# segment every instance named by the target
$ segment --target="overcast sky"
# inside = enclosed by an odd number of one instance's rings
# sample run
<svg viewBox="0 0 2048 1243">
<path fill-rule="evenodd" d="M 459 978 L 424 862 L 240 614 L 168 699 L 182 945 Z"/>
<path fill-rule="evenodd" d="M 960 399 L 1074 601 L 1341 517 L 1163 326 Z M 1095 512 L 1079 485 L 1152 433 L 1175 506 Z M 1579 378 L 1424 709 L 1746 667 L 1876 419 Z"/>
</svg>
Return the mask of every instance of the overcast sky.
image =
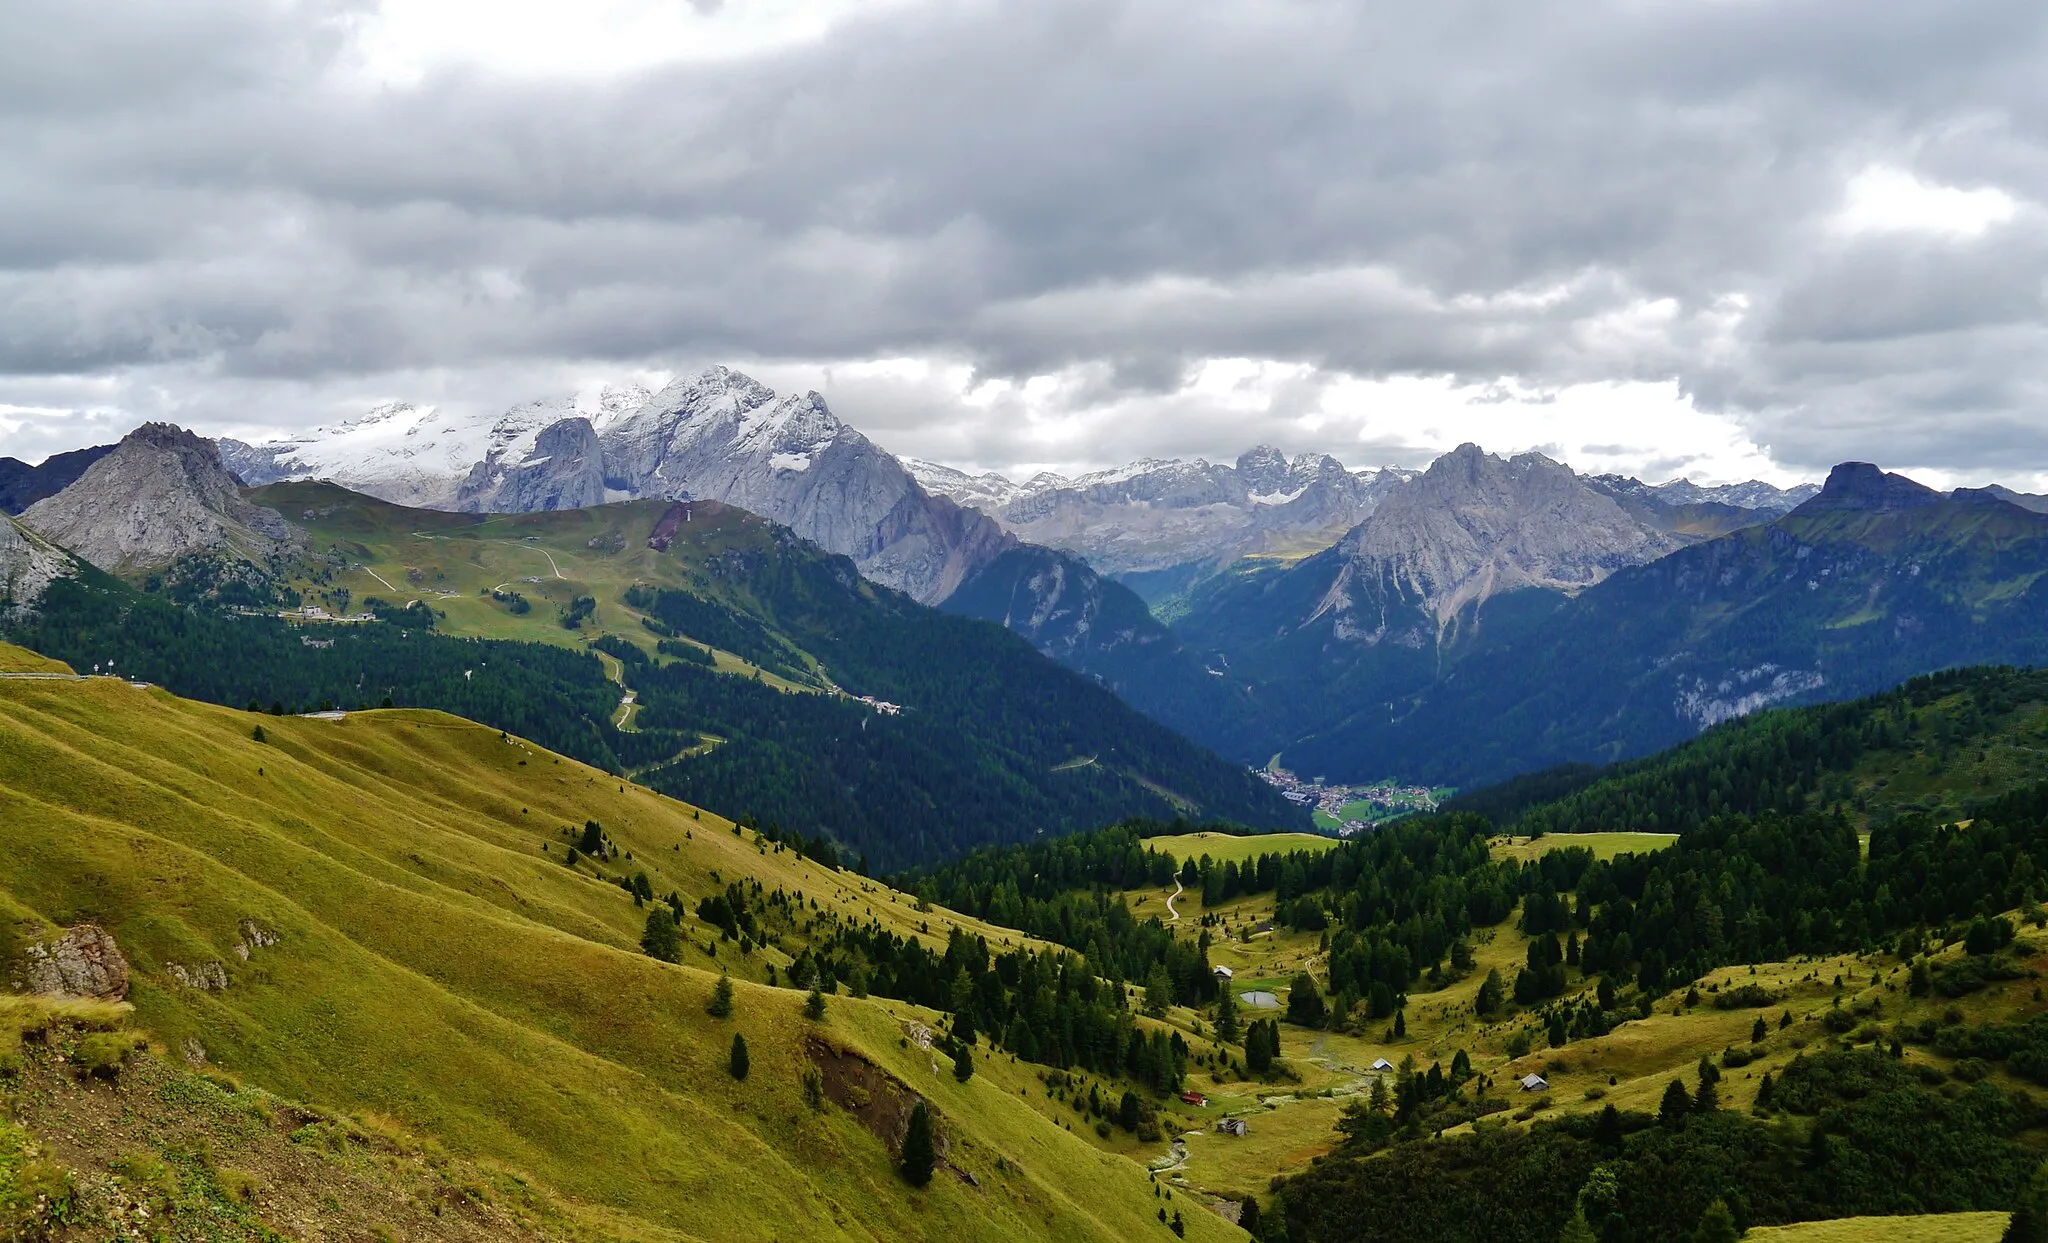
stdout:
<svg viewBox="0 0 2048 1243">
<path fill-rule="evenodd" d="M 0 452 L 26 458 L 113 438 L 145 417 L 250 439 L 317 426 L 395 398 L 489 411 L 550 393 L 725 361 L 780 387 L 814 387 L 888 449 L 973 468 L 1078 470 L 1144 455 L 1230 457 L 1255 441 L 1335 453 L 1350 464 L 1419 464 L 1463 439 L 1656 478 L 1808 478 L 1855 457 L 1941 481 L 2048 485 L 2048 7 L 2037 0 L 1533 0 L 949 3 L 926 0 L 389 0 L 8 0 L 0 28 Z"/>
</svg>

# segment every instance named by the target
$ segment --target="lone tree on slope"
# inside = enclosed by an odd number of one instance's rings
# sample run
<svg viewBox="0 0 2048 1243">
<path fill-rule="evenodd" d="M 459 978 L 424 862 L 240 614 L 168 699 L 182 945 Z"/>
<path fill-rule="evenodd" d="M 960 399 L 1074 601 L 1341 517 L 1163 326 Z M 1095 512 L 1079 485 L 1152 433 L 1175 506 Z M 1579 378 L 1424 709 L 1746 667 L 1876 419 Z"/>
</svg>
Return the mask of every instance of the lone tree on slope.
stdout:
<svg viewBox="0 0 2048 1243">
<path fill-rule="evenodd" d="M 912 1109 L 902 1150 L 901 1168 L 905 1178 L 915 1186 L 923 1187 L 929 1183 L 935 1170 L 936 1157 L 929 1114 L 923 1101 L 918 1101 Z"/>
<path fill-rule="evenodd" d="M 673 914 L 666 905 L 657 904 L 649 912 L 641 943 L 645 953 L 662 961 L 673 963 L 680 961 L 681 939 Z"/>
</svg>

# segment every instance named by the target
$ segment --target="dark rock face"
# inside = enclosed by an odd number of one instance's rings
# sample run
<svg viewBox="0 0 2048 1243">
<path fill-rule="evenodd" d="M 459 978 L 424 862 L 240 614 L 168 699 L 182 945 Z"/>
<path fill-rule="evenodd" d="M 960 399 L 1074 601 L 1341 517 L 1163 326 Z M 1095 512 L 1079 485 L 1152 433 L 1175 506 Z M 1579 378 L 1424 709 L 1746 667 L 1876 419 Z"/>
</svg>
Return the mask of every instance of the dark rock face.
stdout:
<svg viewBox="0 0 2048 1243">
<path fill-rule="evenodd" d="M 1933 505 L 1941 499 L 1943 494 L 1904 476 L 1885 472 L 1869 462 L 1847 462 L 1834 467 L 1818 495 L 1803 504 L 1798 512 L 1815 513 L 1830 511 L 1888 512 Z"/>
<path fill-rule="evenodd" d="M 0 510 L 8 514 L 19 514 L 30 505 L 59 492 L 76 480 L 92 464 L 114 450 L 114 445 L 103 445 L 54 455 L 34 466 L 10 457 L 0 459 Z"/>
<path fill-rule="evenodd" d="M 34 504 L 20 516 L 23 525 L 111 574 L 161 569 L 187 554 L 217 552 L 258 560 L 275 554 L 294 537 L 281 515 L 242 499 L 237 479 L 224 467 L 215 443 L 169 424 L 146 424 L 131 433 L 62 492 Z"/>
<path fill-rule="evenodd" d="M 587 418 L 573 417 L 551 422 L 530 435 L 512 436 L 507 444 L 494 446 L 469 472 L 457 494 L 456 508 L 468 512 L 533 512 L 581 508 L 603 504 L 606 500 L 603 455 L 595 430 Z"/>
</svg>

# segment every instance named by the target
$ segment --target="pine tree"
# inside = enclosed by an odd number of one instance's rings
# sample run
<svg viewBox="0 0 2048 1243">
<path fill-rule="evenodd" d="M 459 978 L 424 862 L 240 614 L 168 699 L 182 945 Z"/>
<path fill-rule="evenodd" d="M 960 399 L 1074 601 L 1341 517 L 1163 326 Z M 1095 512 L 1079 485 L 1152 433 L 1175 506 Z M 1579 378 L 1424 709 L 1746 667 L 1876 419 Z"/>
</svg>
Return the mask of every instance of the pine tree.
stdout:
<svg viewBox="0 0 2048 1243">
<path fill-rule="evenodd" d="M 1702 1079 L 1693 1102 L 1694 1111 L 1698 1113 L 1711 1113 L 1718 1109 L 1718 1089 L 1715 1081 Z"/>
<path fill-rule="evenodd" d="M 2022 1189 L 2001 1243 L 2048 1243 L 2048 1163 L 2037 1170 L 2027 1186 Z"/>
<path fill-rule="evenodd" d="M 1261 1208 L 1255 1196 L 1247 1195 L 1241 1205 L 1238 1223 L 1240 1228 L 1255 1238 L 1259 1235 Z"/>
<path fill-rule="evenodd" d="M 954 1058 L 954 1074 L 957 1082 L 966 1083 L 974 1074 L 974 1067 L 970 1046 L 960 1042 L 956 1047 Z"/>
<path fill-rule="evenodd" d="M 743 1035 L 736 1033 L 731 1044 L 729 1060 L 729 1070 L 734 1079 L 743 1081 L 747 1078 L 750 1068 L 749 1054 Z"/>
<path fill-rule="evenodd" d="M 923 1187 L 929 1183 L 935 1170 L 936 1158 L 930 1119 L 924 1102 L 920 1100 L 913 1106 L 902 1148 L 901 1168 L 905 1178 L 915 1186 Z"/>
<path fill-rule="evenodd" d="M 1504 987 L 1498 969 L 1491 969 L 1479 989 L 1475 1002 L 1475 1011 L 1481 1016 L 1490 1016 L 1498 1012 L 1504 999 Z"/>
<path fill-rule="evenodd" d="M 1768 1035 L 1768 1026 L 1763 1017 L 1759 1016 L 1753 1024 L 1751 1035 L 1751 1042 L 1755 1044 L 1764 1042 Z"/>
<path fill-rule="evenodd" d="M 1755 1101 L 1756 1109 L 1767 1110 L 1773 1107 L 1774 1085 L 1772 1075 L 1766 1072 L 1761 1079 Z"/>
<path fill-rule="evenodd" d="M 722 972 L 706 1005 L 706 1013 L 715 1018 L 726 1018 L 732 1015 L 734 990 L 728 974 Z"/>
<path fill-rule="evenodd" d="M 1619 1152 L 1623 1145 L 1624 1133 L 1619 1113 L 1614 1105 L 1608 1104 L 1602 1110 L 1597 1119 L 1594 1134 L 1594 1141 L 1600 1147 L 1611 1152 Z"/>
<path fill-rule="evenodd" d="M 665 962 L 679 962 L 681 952 L 681 938 L 672 911 L 665 905 L 657 904 L 649 912 L 641 943 L 643 950 L 649 955 Z"/>
<path fill-rule="evenodd" d="M 1405 1039 L 1407 1034 L 1404 1011 L 1397 1011 L 1395 1017 L 1393 1028 L 1394 1035 L 1397 1040 Z"/>
<path fill-rule="evenodd" d="M 1174 994 L 1171 980 L 1163 961 L 1154 964 L 1146 978 L 1143 1008 L 1147 1015 L 1156 1018 L 1163 1017 L 1174 1002 Z"/>
<path fill-rule="evenodd" d="M 1216 1009 L 1215 1028 L 1215 1037 L 1218 1043 L 1235 1044 L 1239 1037 L 1238 1013 L 1231 986 L 1226 981 L 1220 991 Z"/>
<path fill-rule="evenodd" d="M 1706 1209 L 1693 1236 L 1694 1243 L 1736 1243 L 1741 1236 L 1730 1209 L 1724 1200 L 1717 1198 Z"/>
<path fill-rule="evenodd" d="M 1691 1111 L 1692 1099 L 1680 1081 L 1673 1080 L 1665 1091 L 1659 1109 L 1659 1120 L 1667 1129 L 1674 1130 L 1682 1129 L 1686 1115 Z"/>
<path fill-rule="evenodd" d="M 827 1014 L 823 995 L 818 986 L 814 983 L 806 999 L 803 1009 L 804 1016 L 812 1022 L 822 1022 Z"/>
<path fill-rule="evenodd" d="M 1599 1239 L 1589 1224 L 1582 1208 L 1576 1208 L 1559 1236 L 1559 1243 L 1599 1243 Z"/>
</svg>

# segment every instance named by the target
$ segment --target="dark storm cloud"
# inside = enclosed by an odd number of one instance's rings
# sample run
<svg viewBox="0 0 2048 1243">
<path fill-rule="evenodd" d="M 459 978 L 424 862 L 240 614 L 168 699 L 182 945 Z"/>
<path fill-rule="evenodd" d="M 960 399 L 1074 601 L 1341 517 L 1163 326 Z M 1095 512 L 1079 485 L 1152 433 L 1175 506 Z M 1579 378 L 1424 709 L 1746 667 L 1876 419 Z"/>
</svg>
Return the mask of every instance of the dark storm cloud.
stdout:
<svg viewBox="0 0 2048 1243">
<path fill-rule="evenodd" d="M 2048 8 L 2022 0 L 1530 3 L 1184 5 L 1060 0 L 884 8 L 810 42 L 745 59 L 540 83 L 447 69 L 397 88 L 352 84 L 345 71 L 355 7 L 332 3 L 35 3 L 11 6 L 0 48 L 0 374 L 0 401 L 26 405 L 41 376 L 126 377 L 128 388 L 183 388 L 174 406 L 281 424 L 332 416 L 321 395 L 435 376 L 488 388 L 553 363 L 940 357 L 1016 378 L 1068 368 L 1107 394 L 1173 390 L 1202 358 L 1256 356 L 1356 376 L 1447 375 L 1472 383 L 1674 379 L 1801 469 L 1861 455 L 1969 471 L 2025 460 L 2048 468 L 2047 360 Z M 1912 170 L 1934 185 L 1997 186 L 2019 205 L 2012 217 L 1962 237 L 1925 229 L 1831 230 L 1849 179 L 1870 165 Z M 910 406 L 862 422 L 956 419 L 989 460 L 1006 417 Z M 1182 441 L 1138 427 L 1116 434 L 1137 451 Z"/>
</svg>

